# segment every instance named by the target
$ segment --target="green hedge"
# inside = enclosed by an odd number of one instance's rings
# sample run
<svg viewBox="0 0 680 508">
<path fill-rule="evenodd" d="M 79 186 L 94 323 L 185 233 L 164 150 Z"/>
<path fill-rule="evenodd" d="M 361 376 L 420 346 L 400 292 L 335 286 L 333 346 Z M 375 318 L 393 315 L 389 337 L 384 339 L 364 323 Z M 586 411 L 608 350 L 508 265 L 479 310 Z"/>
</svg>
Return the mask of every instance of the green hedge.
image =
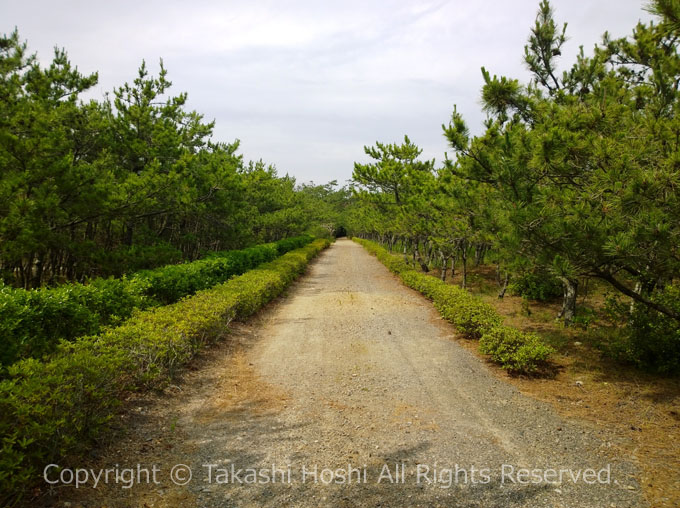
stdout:
<svg viewBox="0 0 680 508">
<path fill-rule="evenodd" d="M 36 358 L 53 351 L 61 339 L 70 340 L 80 336 L 96 333 L 104 326 L 113 326 L 130 317 L 134 309 L 148 307 L 149 301 L 145 294 L 147 283 L 141 280 L 124 279 L 95 279 L 89 284 L 67 284 L 54 288 L 32 290 L 28 291 L 4 286 L 0 288 L 0 365 L 9 365 L 22 358 Z"/>
<path fill-rule="evenodd" d="M 493 307 L 460 287 L 448 284 L 435 277 L 416 271 L 399 257 L 392 254 L 375 242 L 354 238 L 354 240 L 375 256 L 393 272 L 399 275 L 406 285 L 420 292 L 432 300 L 436 308 L 445 319 L 450 322 L 467 338 L 480 339 L 480 352 L 490 355 L 492 360 L 498 363 L 504 368 L 516 373 L 532 373 L 545 363 L 553 350 L 541 342 L 536 335 L 522 332 L 502 325 L 502 318 Z"/>
<path fill-rule="evenodd" d="M 121 326 L 107 330 L 101 335 L 82 338 L 74 342 L 62 342 L 53 356 L 47 361 L 28 359 L 17 362 L 8 369 L 10 377 L 0 382 L 0 435 L 2 439 L 2 452 L 0 456 L 0 505 L 10 505 L 21 500 L 29 488 L 40 482 L 40 475 L 45 465 L 83 451 L 108 427 L 126 393 L 133 390 L 162 385 L 206 343 L 217 340 L 224 335 L 231 320 L 247 317 L 277 295 L 303 271 L 309 260 L 330 244 L 327 240 L 317 240 L 306 246 L 288 253 L 275 260 L 208 290 L 203 291 L 174 304 L 139 312 Z"/>
<path fill-rule="evenodd" d="M 87 284 L 65 284 L 61 286 L 28 291 L 4 286 L 0 287 L 0 365 L 7 366 L 22 358 L 37 358 L 54 351 L 60 340 L 71 341 L 79 337 L 99 333 L 104 327 L 117 325 L 130 317 L 135 309 L 143 309 L 161 304 L 173 303 L 200 290 L 206 289 L 266 262 L 271 261 L 286 252 L 303 246 L 313 241 L 311 236 L 301 236 L 237 251 L 226 251 L 212 254 L 206 259 L 139 272 L 128 278 L 116 279 L 95 279 Z"/>
<path fill-rule="evenodd" d="M 147 295 L 163 304 L 174 303 L 183 297 L 213 286 L 226 280 L 231 276 L 238 275 L 262 263 L 270 261 L 291 250 L 299 248 L 311 242 L 313 238 L 306 235 L 236 251 L 227 251 L 210 254 L 207 258 L 184 264 L 172 265 L 157 269 L 140 271 L 133 278 L 145 281 L 148 287 L 146 291 Z"/>
<path fill-rule="evenodd" d="M 424 294 L 434 302 L 435 306 L 442 316 L 456 327 L 466 338 L 478 339 L 489 329 L 502 323 L 501 319 L 493 307 L 485 303 L 462 288 L 448 284 L 435 277 L 431 276 L 410 269 L 400 274 L 403 281 L 410 287 Z"/>
<path fill-rule="evenodd" d="M 495 326 L 484 333 L 480 340 L 479 349 L 481 353 L 490 355 L 493 360 L 512 372 L 523 372 L 528 373 L 535 372 L 539 366 L 545 363 L 553 351 L 551 347 L 544 344 L 536 334 L 524 333 L 516 329 L 505 326 Z"/>
</svg>

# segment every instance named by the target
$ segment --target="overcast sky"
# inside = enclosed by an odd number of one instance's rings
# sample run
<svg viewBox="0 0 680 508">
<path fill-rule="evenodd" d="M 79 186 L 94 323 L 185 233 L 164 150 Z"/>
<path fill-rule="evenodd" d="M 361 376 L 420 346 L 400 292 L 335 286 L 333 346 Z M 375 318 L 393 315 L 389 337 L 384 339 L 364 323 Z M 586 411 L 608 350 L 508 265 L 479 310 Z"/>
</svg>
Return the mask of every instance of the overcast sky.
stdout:
<svg viewBox="0 0 680 508">
<path fill-rule="evenodd" d="M 0 32 L 9 33 L 16 27 L 42 62 L 50 61 L 54 46 L 64 47 L 81 72 L 99 71 L 98 97 L 133 78 L 143 58 L 152 73 L 157 74 L 159 58 L 163 58 L 175 94 L 185 91 L 189 93 L 189 107 L 216 121 L 214 139 L 221 141 L 241 140 L 241 151 L 247 159 L 262 159 L 301 181 L 324 183 L 335 178 L 341 183 L 350 178 L 354 161 L 365 160 L 363 146 L 377 141 L 399 142 L 405 134 L 425 150 L 423 156 L 441 161 L 447 146 L 441 130 L 456 103 L 473 130 L 479 132 L 484 117 L 480 110 L 481 65 L 496 74 L 528 80 L 521 56 L 538 8 L 538 0 L 434 1 L 397 0 L 363 1 L 280 0 L 108 1 L 4 1 L 0 5 Z M 605 30 L 616 36 L 629 35 L 637 21 L 650 19 L 639 0 L 553 0 L 558 22 L 568 22 L 569 41 L 561 62 L 571 64 L 580 44 L 589 52 Z"/>
</svg>

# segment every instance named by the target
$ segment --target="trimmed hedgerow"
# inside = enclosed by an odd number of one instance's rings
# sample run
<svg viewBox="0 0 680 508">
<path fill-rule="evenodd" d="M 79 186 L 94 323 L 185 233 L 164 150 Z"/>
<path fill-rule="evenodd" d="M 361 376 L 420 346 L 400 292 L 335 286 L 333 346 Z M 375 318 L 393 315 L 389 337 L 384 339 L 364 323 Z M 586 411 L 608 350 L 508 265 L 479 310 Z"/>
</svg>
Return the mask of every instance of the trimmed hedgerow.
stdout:
<svg viewBox="0 0 680 508">
<path fill-rule="evenodd" d="M 141 271 L 128 278 L 114 279 L 95 279 L 87 284 L 75 283 L 29 291 L 0 285 L 0 365 L 7 366 L 22 358 L 38 358 L 55 350 L 60 340 L 71 341 L 79 337 L 98 333 L 105 327 L 116 326 L 130 317 L 135 309 L 143 309 L 163 304 L 173 303 L 200 290 L 206 289 L 253 268 L 265 262 L 271 261 L 290 250 L 304 246 L 312 241 L 312 237 L 306 235 L 236 251 L 225 251 L 211 254 L 208 258 L 192 262 Z"/>
<path fill-rule="evenodd" d="M 466 338 L 477 339 L 479 338 L 490 329 L 502 323 L 501 318 L 491 306 L 474 297 L 460 298 L 456 301 L 447 300 L 443 302 L 436 302 L 435 305 L 442 316 L 453 324 Z"/>
<path fill-rule="evenodd" d="M 270 261 L 287 252 L 304 246 L 313 240 L 312 236 L 305 235 L 298 237 L 286 239 L 273 243 L 261 245 L 237 251 L 225 251 L 211 254 L 207 258 L 189 263 L 168 266 L 157 269 L 141 271 L 135 274 L 134 278 L 146 281 L 148 286 L 147 295 L 163 304 L 173 303 L 186 296 L 201 290 L 206 289 L 226 280 L 230 277 L 241 274 L 257 266 L 262 263 Z"/>
<path fill-rule="evenodd" d="M 548 358 L 553 351 L 550 347 L 543 344 L 538 336 L 522 332 L 502 325 L 502 318 L 493 307 L 460 287 L 448 284 L 435 277 L 416 271 L 400 258 L 390 253 L 375 242 L 355 238 L 354 240 L 374 255 L 393 272 L 397 274 L 406 285 L 420 292 L 432 300 L 436 308 L 445 319 L 450 322 L 467 338 L 480 340 L 480 352 L 491 355 L 491 359 L 499 364 L 504 368 L 516 373 L 531 373 L 536 371 Z"/>
<path fill-rule="evenodd" d="M 480 340 L 479 349 L 481 353 L 490 355 L 493 360 L 509 371 L 529 373 L 534 372 L 545 363 L 554 350 L 542 342 L 537 335 L 530 333 L 525 333 L 513 328 L 505 326 L 497 326 L 485 331 Z"/>
<path fill-rule="evenodd" d="M 410 287 L 422 293 L 433 301 L 435 306 L 442 316 L 456 327 L 466 338 L 477 339 L 488 329 L 501 323 L 501 319 L 493 307 L 485 303 L 460 287 L 447 284 L 439 279 L 413 270 L 408 270 L 400 274 L 403 281 Z"/>
<path fill-rule="evenodd" d="M 139 312 L 119 327 L 109 329 L 99 336 L 86 337 L 73 342 L 63 342 L 49 360 L 25 359 L 7 368 L 9 377 L 0 383 L 0 435 L 2 439 L 0 459 L 0 505 L 9 505 L 21 500 L 23 494 L 38 481 L 43 467 L 63 457 L 86 449 L 98 435 L 105 431 L 127 392 L 162 385 L 206 343 L 217 340 L 224 335 L 231 320 L 249 316 L 278 294 L 303 271 L 309 261 L 330 243 L 326 240 L 316 240 L 310 244 L 208 290 L 201 291 L 175 304 Z"/>
</svg>

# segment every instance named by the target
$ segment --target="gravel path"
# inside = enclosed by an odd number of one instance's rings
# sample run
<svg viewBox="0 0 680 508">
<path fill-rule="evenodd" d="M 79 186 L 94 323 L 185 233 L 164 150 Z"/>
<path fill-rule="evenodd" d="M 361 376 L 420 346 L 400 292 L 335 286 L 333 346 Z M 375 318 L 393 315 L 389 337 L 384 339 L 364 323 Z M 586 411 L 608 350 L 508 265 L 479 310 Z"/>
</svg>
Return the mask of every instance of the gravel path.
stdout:
<svg viewBox="0 0 680 508">
<path fill-rule="evenodd" d="M 621 507 L 644 507 L 632 464 L 604 457 L 608 446 L 605 432 L 562 420 L 549 406 L 529 398 L 493 375 L 482 362 L 452 340 L 455 330 L 440 318 L 429 301 L 404 286 L 364 249 L 349 240 L 339 240 L 319 257 L 288 295 L 234 334 L 239 347 L 220 354 L 188 378 L 182 393 L 166 400 L 141 424 L 138 441 L 150 427 L 167 434 L 170 420 L 173 437 L 162 461 L 165 467 L 178 462 L 192 466 L 193 479 L 184 487 L 169 485 L 126 492 L 120 505 L 233 507 L 290 506 Z M 140 455 L 147 462 L 159 454 L 159 447 L 152 447 Z M 276 482 L 265 482 L 273 467 L 284 471 L 275 475 Z M 551 469 L 566 469 L 559 484 Z M 582 471 L 593 468 L 603 483 Z M 521 469 L 536 470 L 522 477 Z M 247 469 L 257 469 L 257 480 Z"/>
</svg>

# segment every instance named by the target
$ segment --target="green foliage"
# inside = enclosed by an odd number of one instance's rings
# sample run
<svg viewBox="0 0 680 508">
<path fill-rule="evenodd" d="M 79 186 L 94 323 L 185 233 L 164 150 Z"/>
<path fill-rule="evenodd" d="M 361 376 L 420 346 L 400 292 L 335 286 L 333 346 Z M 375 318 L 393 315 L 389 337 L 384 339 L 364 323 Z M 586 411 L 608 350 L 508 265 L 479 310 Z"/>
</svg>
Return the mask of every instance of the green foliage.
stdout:
<svg viewBox="0 0 680 508">
<path fill-rule="evenodd" d="M 384 196 L 388 203 L 399 205 L 404 204 L 421 183 L 421 177 L 431 174 L 435 161 L 419 161 L 418 158 L 422 152 L 406 135 L 402 145 L 377 143 L 375 147 L 364 147 L 364 152 L 376 162 L 368 164 L 354 163 L 353 179 L 362 187 L 364 192 L 371 193 L 372 197 L 377 198 Z M 375 194 L 379 190 L 384 194 Z"/>
<path fill-rule="evenodd" d="M 71 341 L 81 336 L 97 334 L 106 326 L 114 326 L 129 318 L 135 309 L 144 309 L 150 306 L 173 303 L 200 290 L 206 289 L 292 250 L 304 246 L 313 240 L 311 236 L 301 236 L 242 250 L 212 253 L 205 259 L 185 264 L 171 265 L 153 270 L 142 271 L 129 278 L 117 279 L 95 279 L 87 284 L 66 284 L 50 289 L 26 290 L 0 285 L 0 334 L 3 338 L 0 348 L 0 365 L 6 366 L 21 358 L 38 358 L 53 351 L 61 340 Z"/>
<path fill-rule="evenodd" d="M 610 341 L 606 348 L 607 352 L 619 360 L 631 363 L 642 369 L 663 374 L 680 374 L 680 330 L 674 320 L 663 314 L 640 305 L 635 305 L 631 311 L 630 305 L 626 305 L 617 299 L 608 301 L 608 310 L 612 319 L 616 322 L 627 322 L 627 326 Z M 652 299 L 680 312 L 680 285 L 667 285 L 663 290 L 656 293 Z"/>
<path fill-rule="evenodd" d="M 562 283 L 556 278 L 547 273 L 537 273 L 527 272 L 517 276 L 512 279 L 508 286 L 511 293 L 520 296 L 539 301 L 548 301 L 553 299 L 562 295 Z"/>
<path fill-rule="evenodd" d="M 27 488 L 38 483 L 40 471 L 53 460 L 72 452 L 82 452 L 88 444 L 92 442 L 111 419 L 120 403 L 122 391 L 125 384 L 121 376 L 126 367 L 123 354 L 110 349 L 94 352 L 85 347 L 73 347 L 71 351 L 61 354 L 47 363 L 31 358 L 16 364 L 10 368 L 10 379 L 0 382 L 0 434 L 3 438 L 0 459 L 0 503 L 4 506 L 11 506 L 28 494 Z"/>
<path fill-rule="evenodd" d="M 119 327 L 109 329 L 99 336 L 86 337 L 72 343 L 62 343 L 56 353 L 46 362 L 28 358 L 9 367 L 9 377 L 0 383 L 0 433 L 3 437 L 0 461 L 0 504 L 7 505 L 20 500 L 29 487 L 39 482 L 41 472 L 45 465 L 71 454 L 83 451 L 107 428 L 125 394 L 132 389 L 161 386 L 205 344 L 220 339 L 226 332 L 230 320 L 246 318 L 278 294 L 303 271 L 309 261 L 330 243 L 326 240 L 317 240 L 302 248 L 292 251 L 275 260 L 208 290 L 200 291 L 193 296 L 171 305 L 140 312 Z"/>
<path fill-rule="evenodd" d="M 143 270 L 163 266 L 181 263 L 184 259 L 184 255 L 181 250 L 167 243 L 159 243 L 152 245 L 141 245 L 137 244 L 130 246 L 122 245 L 110 250 L 98 250 L 96 254 L 92 256 L 92 263 L 96 266 L 101 267 L 101 271 L 105 273 L 117 274 L 130 274 Z"/>
<path fill-rule="evenodd" d="M 445 132 L 457 154 L 456 173 L 464 179 L 490 186 L 494 193 L 489 205 L 502 219 L 501 246 L 534 267 L 555 273 L 567 286 L 582 276 L 597 276 L 639 304 L 674 319 L 680 328 L 680 314 L 659 300 L 654 301 L 642 292 L 633 291 L 622 274 L 629 274 L 644 286 L 658 280 L 673 280 L 680 272 L 677 253 L 678 207 L 677 137 L 680 130 L 677 113 L 680 96 L 677 80 L 680 58 L 677 51 L 678 27 L 676 21 L 677 8 L 666 2 L 655 2 L 652 10 L 663 17 L 660 23 L 637 24 L 631 37 L 613 40 L 606 34 L 591 58 L 581 52 L 570 69 L 559 76 L 555 66 L 565 39 L 565 27 L 558 28 L 549 2 L 542 0 L 525 53 L 525 61 L 534 78 L 526 87 L 504 77 L 496 78 L 484 70 L 483 107 L 491 114 L 485 134 L 471 139 L 463 135 L 466 126 L 456 111 Z M 564 291 L 565 299 L 570 297 L 573 309 L 573 292 Z M 564 313 L 565 321 L 571 318 L 569 311 Z"/>
<path fill-rule="evenodd" d="M 3 270 L 15 270 L 20 283 L 28 286 L 35 275 L 31 272 L 27 257 L 29 250 L 42 269 L 48 261 L 45 251 L 60 241 L 65 245 L 70 234 L 66 226 L 78 217 L 87 216 L 86 209 L 95 214 L 102 212 L 100 188 L 110 180 L 102 166 L 93 163 L 89 149 L 96 144 L 92 137 L 92 130 L 98 128 L 99 115 L 93 108 L 78 104 L 78 96 L 96 84 L 98 75 L 83 76 L 71 64 L 63 50 L 56 49 L 50 67 L 41 68 L 36 57 L 28 54 L 16 31 L 8 36 L 0 36 L 0 150 L 0 265 Z"/>
<path fill-rule="evenodd" d="M 237 251 L 231 251 L 212 253 L 205 259 L 184 264 L 172 265 L 157 269 L 138 272 L 134 277 L 145 282 L 148 286 L 147 293 L 150 297 L 164 304 L 172 303 L 199 290 L 206 289 L 235 275 L 240 274 L 264 262 L 270 261 L 279 256 L 293 249 L 301 247 L 312 240 L 309 235 L 281 240 L 273 244 L 263 245 Z"/>
<path fill-rule="evenodd" d="M 536 81 L 548 90 L 553 93 L 560 88 L 560 83 L 556 75 L 556 60 L 561 54 L 561 48 L 566 41 L 566 22 L 559 31 L 553 16 L 553 10 L 548 1 L 542 0 L 540 4 L 534 27 L 532 28 L 529 43 L 525 48 L 524 60 L 528 67 L 535 77 Z"/>
<path fill-rule="evenodd" d="M 355 162 L 353 174 L 354 184 L 352 188 L 358 206 L 353 209 L 349 222 L 350 232 L 353 228 L 358 232 L 370 232 L 383 238 L 404 234 L 419 242 L 426 238 L 429 225 L 435 222 L 435 211 L 429 202 L 429 192 L 435 184 L 434 160 L 425 161 L 419 160 L 422 150 L 405 135 L 403 144 L 386 144 L 377 142 L 375 147 L 364 147 L 364 151 L 373 161 L 367 164 Z M 416 248 L 416 259 L 425 266 Z"/>
<path fill-rule="evenodd" d="M 525 333 L 513 328 L 505 326 L 495 326 L 486 330 L 481 337 L 479 344 L 479 352 L 490 355 L 493 361 L 500 364 L 502 368 L 506 369 L 514 373 L 533 373 L 546 362 L 550 355 L 554 350 L 543 343 L 537 335 L 529 333 Z"/>
<path fill-rule="evenodd" d="M 573 321 L 573 324 L 583 329 L 587 331 L 591 324 L 596 320 L 597 316 L 597 312 L 593 309 L 589 307 L 583 306 L 578 306 L 577 314 Z"/>
<path fill-rule="evenodd" d="M 81 336 L 97 333 L 105 326 L 112 326 L 130 317 L 135 308 L 145 308 L 150 303 L 144 293 L 147 288 L 145 281 L 130 279 L 97 279 L 88 284 L 69 284 L 50 289 L 26 290 L 0 286 L 0 333 L 2 340 L 0 347 L 0 365 L 8 366 L 20 358 L 38 358 L 53 351 L 61 340 L 71 340 Z"/>
<path fill-rule="evenodd" d="M 64 50 L 57 50 L 51 63 L 43 68 L 35 55 L 30 55 L 16 32 L 0 37 L 0 229 L 0 275 L 9 284 L 27 289 L 69 281 L 81 281 L 102 276 L 118 276 L 185 260 L 195 260 L 205 251 L 233 250 L 303 234 L 318 226 L 333 231 L 349 195 L 348 189 L 335 189 L 336 184 L 296 186 L 294 177 L 278 175 L 275 168 L 260 161 L 247 163 L 237 152 L 240 144 L 211 142 L 214 122 L 205 122 L 201 114 L 187 109 L 187 93 L 172 94 L 172 83 L 162 62 L 155 77 L 143 61 L 133 81 L 116 88 L 104 100 L 84 102 L 83 95 L 97 83 L 97 75 L 83 76 L 71 65 Z"/>
<path fill-rule="evenodd" d="M 436 308 L 445 319 L 453 324 L 464 337 L 472 339 L 478 339 L 488 329 L 501 323 L 501 318 L 492 307 L 460 287 L 447 284 L 437 278 L 411 270 L 401 273 L 402 280 L 410 287 L 422 293 L 433 301 Z"/>
<path fill-rule="evenodd" d="M 302 247 L 307 244 L 311 242 L 314 238 L 308 235 L 303 235 L 303 236 L 292 238 L 287 238 L 274 243 L 276 247 L 278 255 L 282 255 L 292 250 Z"/>
<path fill-rule="evenodd" d="M 435 305 L 444 318 L 451 322 L 466 338 L 471 338 L 478 339 L 489 329 L 501 323 L 501 318 L 491 306 L 483 302 L 479 299 L 468 294 L 466 297 L 455 299 L 449 298 L 439 303 L 435 301 Z"/>
<path fill-rule="evenodd" d="M 318 238 L 331 238 L 342 225 L 345 220 L 345 215 L 350 201 L 351 191 L 345 187 L 338 189 L 336 180 L 324 185 L 303 184 L 296 189 L 303 208 L 308 211 L 308 222 L 314 225 L 304 231 Z"/>
</svg>

